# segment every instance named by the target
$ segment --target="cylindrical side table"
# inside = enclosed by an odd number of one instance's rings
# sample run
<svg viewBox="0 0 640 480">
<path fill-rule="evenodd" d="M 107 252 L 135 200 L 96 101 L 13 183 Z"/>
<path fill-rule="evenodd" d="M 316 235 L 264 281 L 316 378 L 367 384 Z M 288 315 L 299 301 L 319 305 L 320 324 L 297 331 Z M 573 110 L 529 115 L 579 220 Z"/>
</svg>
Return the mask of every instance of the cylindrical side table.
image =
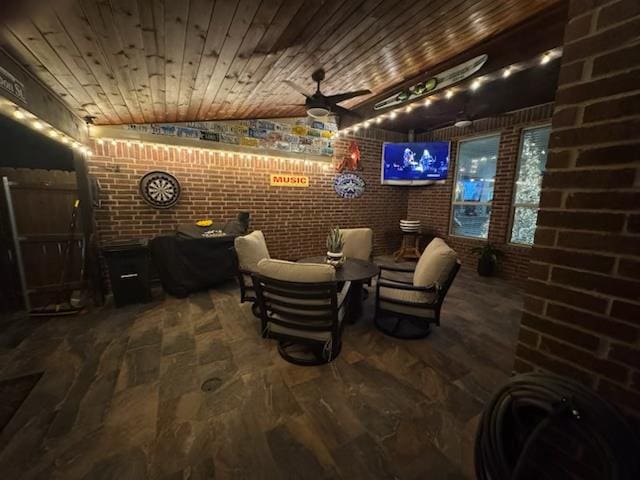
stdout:
<svg viewBox="0 0 640 480">
<path fill-rule="evenodd" d="M 394 253 L 394 259 L 397 263 L 402 260 L 416 260 L 420 258 L 421 254 L 419 246 L 421 232 L 404 232 L 403 230 L 402 235 L 403 235 L 400 249 Z"/>
</svg>

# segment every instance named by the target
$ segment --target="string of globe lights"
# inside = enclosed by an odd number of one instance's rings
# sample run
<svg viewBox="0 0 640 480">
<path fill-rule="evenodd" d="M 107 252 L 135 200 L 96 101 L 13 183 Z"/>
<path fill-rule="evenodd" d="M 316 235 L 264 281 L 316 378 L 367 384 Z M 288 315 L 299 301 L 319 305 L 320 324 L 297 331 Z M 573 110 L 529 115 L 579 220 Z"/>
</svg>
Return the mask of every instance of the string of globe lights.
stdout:
<svg viewBox="0 0 640 480">
<path fill-rule="evenodd" d="M 0 103 L 0 108 L 6 115 L 11 116 L 22 124 L 43 135 L 47 136 L 53 140 L 72 148 L 79 152 L 89 156 L 92 154 L 91 149 L 87 146 L 79 142 L 72 137 L 51 126 L 49 123 L 39 118 L 32 113 L 24 109 L 7 99 L 3 99 Z"/>
<path fill-rule="evenodd" d="M 356 133 L 361 129 L 365 129 L 375 124 L 379 124 L 386 120 L 392 120 L 404 113 L 409 113 L 416 108 L 423 107 L 429 107 L 434 101 L 443 100 L 449 100 L 466 89 L 463 86 L 457 85 L 447 89 L 443 92 L 429 95 L 425 98 L 418 99 L 407 105 L 402 106 L 337 131 L 335 135 L 337 137 L 351 133 Z M 554 49 L 547 51 L 538 57 L 529 61 L 510 65 L 496 72 L 474 78 L 465 84 L 470 91 L 474 92 L 480 89 L 481 86 L 492 81 L 509 78 L 512 74 L 535 66 L 543 66 L 556 59 L 562 56 L 562 46 Z"/>
<path fill-rule="evenodd" d="M 272 161 L 277 161 L 279 166 L 286 164 L 286 166 L 311 166 L 316 165 L 325 170 L 328 170 L 332 164 L 330 160 L 314 160 L 279 156 L 275 155 L 240 151 L 227 150 L 216 148 L 196 147 L 154 142 L 139 140 L 105 137 L 95 138 L 96 144 L 106 147 L 111 146 L 116 147 L 119 142 L 128 148 L 132 148 L 136 146 L 140 148 L 149 147 L 156 151 L 162 150 L 167 153 L 172 149 L 181 153 L 206 155 L 208 159 L 217 154 L 224 159 L 236 158 L 245 162 L 245 165 L 249 165 L 251 160 Z"/>
</svg>

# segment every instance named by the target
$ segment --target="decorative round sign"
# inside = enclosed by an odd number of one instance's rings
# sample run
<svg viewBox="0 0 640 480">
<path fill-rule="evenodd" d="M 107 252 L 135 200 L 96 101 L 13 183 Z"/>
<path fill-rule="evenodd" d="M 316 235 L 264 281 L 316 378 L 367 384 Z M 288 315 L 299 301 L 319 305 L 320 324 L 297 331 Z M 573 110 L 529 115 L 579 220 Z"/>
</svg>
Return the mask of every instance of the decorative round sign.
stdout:
<svg viewBox="0 0 640 480">
<path fill-rule="evenodd" d="M 339 196 L 345 198 L 356 198 L 361 196 L 364 192 L 366 183 L 362 178 L 355 174 L 351 173 L 342 173 L 337 175 L 334 181 L 334 189 Z"/>
<path fill-rule="evenodd" d="M 180 184 L 176 177 L 166 172 L 158 171 L 153 171 L 144 175 L 140 181 L 140 191 L 143 198 L 147 203 L 155 208 L 163 209 L 172 207 L 178 202 L 181 192 Z"/>
</svg>

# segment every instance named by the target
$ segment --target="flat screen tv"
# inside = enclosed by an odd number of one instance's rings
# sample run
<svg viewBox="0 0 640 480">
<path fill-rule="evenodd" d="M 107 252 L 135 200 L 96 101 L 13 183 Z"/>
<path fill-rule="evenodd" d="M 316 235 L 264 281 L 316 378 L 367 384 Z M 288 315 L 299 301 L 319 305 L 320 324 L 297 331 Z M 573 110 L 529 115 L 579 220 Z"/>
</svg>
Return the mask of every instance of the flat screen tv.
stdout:
<svg viewBox="0 0 640 480">
<path fill-rule="evenodd" d="M 389 185 L 427 185 L 447 178 L 449 161 L 450 142 L 385 143 L 383 145 L 381 173 L 381 183 Z"/>
</svg>

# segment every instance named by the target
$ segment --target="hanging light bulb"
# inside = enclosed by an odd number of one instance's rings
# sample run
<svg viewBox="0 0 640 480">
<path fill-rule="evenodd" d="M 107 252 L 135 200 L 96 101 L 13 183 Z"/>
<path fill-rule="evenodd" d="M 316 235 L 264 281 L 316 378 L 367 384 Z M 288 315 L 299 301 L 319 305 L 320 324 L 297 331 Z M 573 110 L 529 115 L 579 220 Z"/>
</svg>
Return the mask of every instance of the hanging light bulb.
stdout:
<svg viewBox="0 0 640 480">
<path fill-rule="evenodd" d="M 547 51 L 541 58 L 540 63 L 541 65 L 545 65 L 547 63 L 551 60 L 551 56 Z"/>
<path fill-rule="evenodd" d="M 405 110 L 407 113 L 411 112 L 413 108 L 412 105 L 408 105 Z"/>
<path fill-rule="evenodd" d="M 476 91 L 481 85 L 481 81 L 478 77 L 478 79 L 476 79 L 471 83 L 470 87 L 472 91 Z"/>
<path fill-rule="evenodd" d="M 37 130 L 41 130 L 45 127 L 44 126 L 40 121 L 36 120 L 35 119 L 32 123 L 33 128 Z"/>
<path fill-rule="evenodd" d="M 449 89 L 445 94 L 445 98 L 448 99 L 452 98 L 454 94 L 453 90 L 451 89 Z"/>
<path fill-rule="evenodd" d="M 393 119 L 395 119 L 397 117 L 397 113 L 396 111 L 392 111 L 390 114 L 390 118 Z"/>
<path fill-rule="evenodd" d="M 427 107 L 431 104 L 431 101 L 428 97 L 424 102 L 424 106 Z"/>
</svg>

